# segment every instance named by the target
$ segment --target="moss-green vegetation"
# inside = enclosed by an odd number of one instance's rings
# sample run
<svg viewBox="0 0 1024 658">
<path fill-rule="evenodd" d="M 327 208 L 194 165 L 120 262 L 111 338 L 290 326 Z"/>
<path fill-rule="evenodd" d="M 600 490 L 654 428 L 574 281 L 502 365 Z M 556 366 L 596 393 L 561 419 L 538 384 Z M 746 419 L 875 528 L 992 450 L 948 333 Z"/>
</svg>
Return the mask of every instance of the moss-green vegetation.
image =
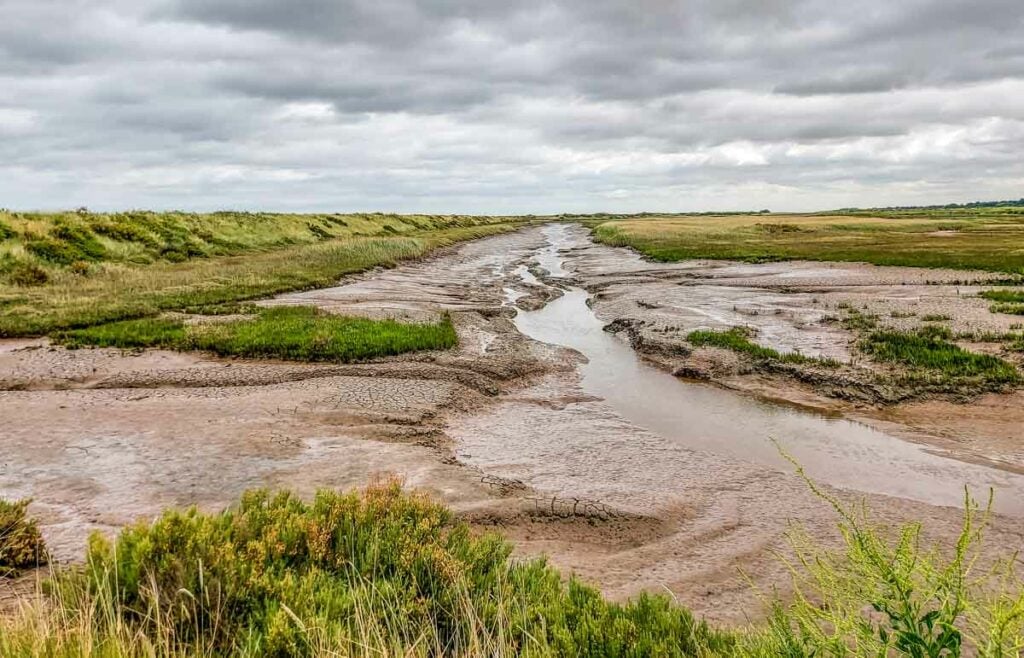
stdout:
<svg viewBox="0 0 1024 658">
<path fill-rule="evenodd" d="M 0 213 L 0 221 L 12 227 L 12 237 L 0 241 L 0 337 L 35 335 L 115 321 L 152 316 L 168 310 L 190 310 L 259 298 L 287 291 L 329 286 L 343 275 L 376 266 L 391 266 L 402 260 L 422 256 L 435 248 L 516 228 L 521 222 L 498 218 L 470 217 L 403 217 L 391 215 L 314 216 L 310 215 L 135 213 L 124 215 L 40 215 Z M 33 239 L 58 245 L 53 254 L 76 250 L 70 266 L 62 255 L 47 259 L 27 247 Z M 325 238 L 309 228 L 310 224 L 331 235 Z M 94 250 L 95 242 L 102 246 L 102 253 Z"/>
<path fill-rule="evenodd" d="M 1024 215 L 1019 208 L 963 208 L 950 210 L 888 211 L 826 215 L 676 216 L 617 220 L 596 224 L 595 237 L 604 243 L 635 248 L 656 261 L 674 261 L 696 258 L 711 258 L 761 262 L 794 259 L 863 262 L 885 265 L 971 269 L 1024 274 L 1024 252 L 1018 246 L 1024 242 Z"/>
<path fill-rule="evenodd" d="M 865 513 L 853 513 L 819 491 L 837 510 L 845 552 L 823 550 L 795 529 L 792 538 L 796 558 L 789 560 L 798 594 L 790 603 L 777 602 L 768 622 L 747 629 L 715 630 L 663 595 L 643 595 L 627 603 L 610 603 L 592 588 L 561 575 L 543 561 L 511 560 L 511 546 L 497 535 L 474 533 L 445 508 L 387 482 L 359 494 L 322 491 L 309 503 L 287 493 L 248 492 L 237 507 L 221 513 L 167 512 L 159 519 L 125 529 L 114 543 L 97 535 L 91 538 L 83 567 L 55 571 L 47 597 L 0 618 L 0 655 L 4 658 L 123 658 L 140 656 L 338 656 L 477 657 L 510 656 L 602 658 L 691 657 L 775 657 L 931 656 L 955 658 L 963 653 L 991 658 L 1016 656 L 1024 646 L 1024 590 L 1009 561 L 973 568 L 985 519 L 969 499 L 963 532 L 953 551 L 939 552 L 922 543 L 919 523 L 894 532 L 873 524 Z"/>
<path fill-rule="evenodd" d="M 860 341 L 860 348 L 876 360 L 901 365 L 928 375 L 937 377 L 952 384 L 972 384 L 983 390 L 1019 383 L 1021 379 L 1020 373 L 1011 363 L 994 356 L 970 352 L 949 341 L 953 336 L 948 328 L 940 325 L 928 325 L 915 332 L 880 330 L 870 332 Z"/>
<path fill-rule="evenodd" d="M 0 577 L 15 575 L 22 569 L 38 566 L 46 563 L 46 551 L 44 542 L 36 522 L 27 516 L 28 500 L 10 502 L 0 499 Z"/>
<path fill-rule="evenodd" d="M 179 319 L 158 317 L 120 321 L 60 332 L 53 335 L 54 341 L 71 348 L 78 348 L 86 346 L 126 348 L 158 348 L 187 349 L 187 335 L 185 323 Z"/>
<path fill-rule="evenodd" d="M 25 213 L 0 211 L 0 254 L 35 263 L 55 270 L 79 262 L 141 264 L 160 262 L 182 262 L 191 259 L 232 255 L 345 238 L 414 235 L 440 230 L 470 227 L 503 222 L 509 219 L 461 216 L 372 214 L 291 214 L 236 212 L 196 213 L 136 211 L 117 213 L 91 213 L 83 209 L 75 212 L 53 213 Z"/>
<path fill-rule="evenodd" d="M 687 341 L 697 347 L 717 347 L 744 354 L 758 360 L 800 364 L 814 363 L 833 366 L 838 364 L 833 360 L 811 358 L 795 352 L 781 353 L 774 349 L 759 345 L 751 340 L 752 334 L 750 329 L 743 327 L 734 327 L 727 330 L 718 331 L 712 330 L 698 330 L 691 332 L 687 335 Z"/>
<path fill-rule="evenodd" d="M 122 321 L 62 332 L 55 335 L 56 340 L 70 347 L 92 346 L 130 348 L 159 347 L 180 350 L 203 350 L 226 356 L 276 358 L 305 361 L 327 361 L 348 362 L 415 351 L 452 348 L 457 344 L 457 336 L 449 316 L 436 323 L 403 323 L 392 320 L 378 320 L 334 315 L 311 307 L 297 306 L 281 306 L 260 309 L 250 318 L 233 321 L 186 325 L 181 319 L 158 317 Z"/>
<path fill-rule="evenodd" d="M 995 289 L 981 292 L 980 296 L 991 301 L 995 302 L 989 309 L 994 313 L 1002 313 L 1016 315 L 1024 315 L 1024 291 L 1016 289 L 1007 289 L 1005 290 Z"/>
<path fill-rule="evenodd" d="M 95 536 L 90 543 L 84 569 L 62 572 L 53 588 L 62 613 L 41 639 L 37 630 L 7 620 L 0 630 L 0 656 L 75 655 L 81 646 L 104 647 L 110 656 L 143 655 L 147 646 L 156 647 L 156 655 L 259 656 L 692 656 L 729 647 L 729 635 L 715 632 L 663 596 L 643 596 L 628 604 L 608 603 L 597 591 L 574 580 L 565 581 L 545 562 L 510 561 L 511 546 L 495 534 L 475 535 L 441 506 L 389 484 L 346 495 L 322 490 L 310 504 L 285 493 L 249 492 L 235 510 L 209 516 L 195 511 L 167 513 L 156 522 L 126 529 L 114 544 Z"/>
</svg>

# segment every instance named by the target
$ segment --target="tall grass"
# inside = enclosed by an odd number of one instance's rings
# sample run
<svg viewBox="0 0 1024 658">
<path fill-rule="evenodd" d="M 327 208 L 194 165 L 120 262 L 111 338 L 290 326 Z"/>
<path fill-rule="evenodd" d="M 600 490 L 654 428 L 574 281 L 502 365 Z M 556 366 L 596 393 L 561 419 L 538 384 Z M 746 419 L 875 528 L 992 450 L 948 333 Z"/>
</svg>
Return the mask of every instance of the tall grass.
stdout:
<svg viewBox="0 0 1024 658">
<path fill-rule="evenodd" d="M 842 549 L 821 547 L 795 526 L 789 536 L 795 552 L 783 558 L 793 575 L 795 593 L 788 602 L 768 596 L 772 613 L 766 621 L 747 629 L 715 630 L 663 595 L 642 595 L 629 603 L 611 603 L 573 578 L 565 579 L 542 560 L 511 560 L 511 546 L 495 534 L 476 534 L 443 507 L 388 481 L 360 493 L 320 492 L 308 503 L 287 493 L 247 492 L 237 507 L 213 515 L 191 510 L 166 512 L 159 519 L 126 528 L 115 541 L 93 535 L 82 566 L 55 569 L 46 590 L 0 619 L 0 655 L 4 658 L 54 657 L 217 656 L 611 657 L 884 658 L 907 655 L 912 658 L 1012 658 L 1024 650 L 1024 589 L 1010 559 L 983 561 L 980 542 L 989 514 L 967 496 L 963 529 L 953 546 L 926 545 L 918 522 L 894 530 L 874 524 L 864 508 L 849 508 L 807 480 L 815 492 L 836 510 Z"/>
<path fill-rule="evenodd" d="M 125 529 L 115 543 L 93 536 L 82 568 L 56 572 L 49 604 L 26 605 L 14 619 L 0 620 L 0 656 L 453 656 L 697 656 L 725 650 L 734 642 L 729 634 L 715 632 L 664 597 L 644 595 L 626 605 L 607 602 L 593 589 L 571 579 L 567 581 L 542 561 L 512 561 L 510 545 L 495 534 L 475 535 L 444 508 L 418 495 L 403 493 L 396 483 L 384 483 L 359 495 L 321 491 L 310 504 L 286 493 L 248 492 L 237 508 L 218 514 L 168 512 L 155 522 Z"/>
<path fill-rule="evenodd" d="M 308 306 L 281 306 L 256 310 L 252 318 L 219 323 L 187 325 L 180 319 L 164 318 L 147 318 L 117 322 L 57 333 L 54 339 L 70 347 L 92 346 L 130 348 L 159 347 L 180 350 L 202 350 L 225 356 L 276 358 L 303 361 L 325 361 L 348 362 L 415 351 L 452 348 L 457 344 L 457 336 L 450 317 L 446 315 L 436 323 L 408 323 L 335 315 Z"/>
<path fill-rule="evenodd" d="M 788 606 L 775 605 L 775 613 L 758 639 L 779 649 L 777 655 L 806 656 L 906 656 L 912 658 L 955 658 L 962 655 L 976 655 L 985 658 L 1014 658 L 1024 652 L 1024 587 L 1013 569 L 1017 555 L 982 561 L 982 537 L 989 520 L 991 502 L 983 509 L 965 490 L 963 526 L 953 547 L 924 545 L 921 522 L 910 523 L 894 531 L 874 523 L 865 508 L 849 508 L 806 478 L 798 464 L 798 471 L 819 497 L 830 504 L 837 513 L 843 549 L 837 552 L 823 548 L 796 526 L 789 533 L 795 557 L 786 561 L 794 577 L 795 597 Z"/>
</svg>

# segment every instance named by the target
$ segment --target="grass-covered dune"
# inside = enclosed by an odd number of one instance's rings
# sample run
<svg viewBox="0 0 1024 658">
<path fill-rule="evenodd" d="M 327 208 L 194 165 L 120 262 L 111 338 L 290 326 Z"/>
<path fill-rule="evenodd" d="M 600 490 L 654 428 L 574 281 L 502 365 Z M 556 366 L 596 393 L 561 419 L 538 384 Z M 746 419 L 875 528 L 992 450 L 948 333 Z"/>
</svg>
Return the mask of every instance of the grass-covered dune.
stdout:
<svg viewBox="0 0 1024 658">
<path fill-rule="evenodd" d="M 1024 274 L 1024 209 L 995 207 L 949 210 L 885 211 L 827 215 L 776 215 L 670 216 L 595 222 L 595 238 L 607 244 L 633 247 L 649 257 L 661 261 L 675 261 L 696 258 L 724 259 L 757 262 L 794 259 L 859 262 L 887 265 L 981 270 Z"/>
<path fill-rule="evenodd" d="M 120 320 L 152 316 L 168 310 L 192 310 L 206 306 L 253 299 L 287 291 L 327 286 L 343 275 L 376 266 L 390 266 L 402 260 L 419 257 L 438 247 L 521 227 L 524 220 L 499 217 L 440 216 L 405 216 L 380 214 L 314 215 L 252 213 L 216 213 L 206 214 L 138 212 L 106 214 L 83 212 L 49 214 L 0 212 L 0 337 L 37 335 Z"/>
<path fill-rule="evenodd" d="M 962 535 L 953 547 L 941 552 L 922 543 L 918 524 L 891 531 L 880 528 L 819 492 L 837 510 L 845 551 L 825 551 L 794 530 L 792 568 L 795 593 L 786 603 L 775 599 L 769 619 L 745 629 L 716 629 L 699 620 L 664 594 L 643 595 L 624 604 L 607 601 L 597 590 L 561 574 L 542 560 L 513 560 L 510 545 L 497 534 L 478 534 L 441 506 L 390 481 L 357 493 L 319 492 L 311 503 L 284 492 L 249 491 L 237 506 L 224 512 L 170 511 L 154 521 L 126 528 L 115 541 L 93 536 L 82 564 L 53 568 L 45 589 L 12 611 L 0 612 L 0 657 L 292 656 L 535 657 L 641 658 L 650 657 L 958 657 L 1011 658 L 1024 649 L 1024 590 L 1009 561 L 975 566 L 984 518 L 969 503 Z M 24 505 L 9 506 L 17 526 L 29 527 Z M 10 535 L 0 535 L 0 550 Z"/>
</svg>

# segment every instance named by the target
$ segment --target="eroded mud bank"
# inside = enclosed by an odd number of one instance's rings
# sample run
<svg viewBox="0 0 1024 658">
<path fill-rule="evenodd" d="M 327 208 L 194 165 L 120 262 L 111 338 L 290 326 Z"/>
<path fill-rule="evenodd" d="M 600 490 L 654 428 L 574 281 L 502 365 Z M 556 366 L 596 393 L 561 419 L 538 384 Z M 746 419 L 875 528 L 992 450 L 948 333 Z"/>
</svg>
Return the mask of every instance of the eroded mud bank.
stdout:
<svg viewBox="0 0 1024 658">
<path fill-rule="evenodd" d="M 780 460 L 767 436 L 775 435 L 846 499 L 865 497 L 885 520 L 926 519 L 933 536 L 952 537 L 961 515 L 955 507 L 960 480 L 1006 489 L 989 545 L 1016 549 L 1024 539 L 1017 474 L 989 465 L 997 456 L 1007 466 L 1024 466 L 1019 447 L 962 420 L 947 423 L 945 436 L 927 430 L 938 416 L 921 407 L 882 411 L 835 401 L 802 386 L 735 372 L 719 378 L 721 383 L 803 402 L 829 412 L 870 414 L 877 429 L 773 404 L 703 384 L 681 382 L 669 374 L 685 354 L 678 341 L 688 327 L 759 322 L 765 339 L 782 348 L 846 358 L 849 335 L 821 320 L 832 295 L 880 295 L 878 278 L 860 284 L 860 266 L 739 266 L 720 264 L 653 265 L 626 251 L 593 244 L 583 227 L 554 224 L 464 244 L 429 260 L 347 279 L 334 288 L 284 296 L 265 302 L 314 304 L 339 312 L 423 320 L 451 311 L 461 339 L 459 349 L 347 366 L 219 360 L 193 354 L 58 349 L 38 340 L 0 343 L 0 402 L 6 422 L 0 440 L 0 496 L 32 496 L 50 544 L 64 560 L 77 555 L 88 530 L 108 531 L 173 504 L 220 508 L 252 486 L 288 487 L 307 494 L 319 487 L 352 487 L 389 472 L 433 493 L 481 527 L 496 527 L 512 538 L 523 555 L 546 554 L 617 596 L 666 587 L 700 614 L 737 623 L 761 611 L 747 578 L 764 588 L 785 584 L 786 575 L 774 556 L 789 521 L 798 520 L 821 539 L 833 537 L 833 515 Z M 959 451 L 934 455 L 895 436 L 907 434 Z M 963 450 L 950 437 L 959 422 L 974 434 Z M 602 330 L 606 324 L 632 327 L 615 335 Z M 628 338 L 653 365 L 638 360 Z"/>
</svg>

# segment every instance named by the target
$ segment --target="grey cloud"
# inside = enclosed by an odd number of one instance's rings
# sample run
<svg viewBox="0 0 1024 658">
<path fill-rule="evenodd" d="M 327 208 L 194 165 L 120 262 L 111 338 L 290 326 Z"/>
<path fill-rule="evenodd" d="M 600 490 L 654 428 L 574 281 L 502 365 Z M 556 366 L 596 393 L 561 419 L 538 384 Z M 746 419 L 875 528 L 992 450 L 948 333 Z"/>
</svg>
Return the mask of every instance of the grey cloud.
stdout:
<svg viewBox="0 0 1024 658">
<path fill-rule="evenodd" d="M 301 209 L 362 209 L 491 212 L 720 207 L 819 207 L 881 204 L 1003 196 L 1024 184 L 1024 49 L 1024 6 L 1017 0 L 873 0 L 843 4 L 822 0 L 558 0 L 552 2 L 463 0 L 0 0 L 0 206 L 188 207 L 255 206 Z"/>
</svg>

